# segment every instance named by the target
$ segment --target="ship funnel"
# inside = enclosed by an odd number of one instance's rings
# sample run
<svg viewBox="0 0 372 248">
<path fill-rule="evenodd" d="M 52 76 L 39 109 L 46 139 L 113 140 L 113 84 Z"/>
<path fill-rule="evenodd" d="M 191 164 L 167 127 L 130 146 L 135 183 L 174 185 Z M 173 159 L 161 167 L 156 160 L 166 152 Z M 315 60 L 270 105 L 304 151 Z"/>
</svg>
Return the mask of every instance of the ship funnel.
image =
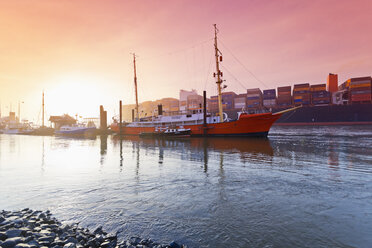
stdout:
<svg viewBox="0 0 372 248">
<path fill-rule="evenodd" d="M 162 115 L 163 113 L 162 104 L 159 104 L 158 107 L 158 115 Z"/>
</svg>

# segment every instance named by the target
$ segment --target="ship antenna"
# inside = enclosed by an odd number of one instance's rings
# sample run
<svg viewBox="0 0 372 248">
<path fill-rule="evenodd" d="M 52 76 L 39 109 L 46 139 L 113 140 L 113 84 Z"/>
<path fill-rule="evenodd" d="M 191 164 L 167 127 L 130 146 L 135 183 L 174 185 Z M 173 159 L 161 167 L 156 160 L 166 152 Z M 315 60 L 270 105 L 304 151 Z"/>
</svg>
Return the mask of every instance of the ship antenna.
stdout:
<svg viewBox="0 0 372 248">
<path fill-rule="evenodd" d="M 136 121 L 139 121 L 139 115 L 138 98 L 137 84 L 136 67 L 136 57 L 135 53 L 133 53 L 133 57 L 134 69 L 134 80 L 135 90 L 136 106 L 135 108 L 136 112 Z"/>
<path fill-rule="evenodd" d="M 217 82 L 216 82 L 218 90 L 218 105 L 220 120 L 220 122 L 223 122 L 223 112 L 222 99 L 221 86 L 222 82 L 221 77 L 222 77 L 222 73 L 219 68 L 219 60 L 220 58 L 222 62 L 222 54 L 219 50 L 217 46 L 217 34 L 219 30 L 217 29 L 216 24 L 214 24 L 215 32 L 214 42 L 215 50 L 216 68 L 216 73 L 214 73 L 214 78 L 217 74 Z"/>
<path fill-rule="evenodd" d="M 45 110 L 44 99 L 44 91 L 43 89 L 42 96 L 42 127 L 44 127 L 44 114 L 45 116 L 44 111 L 45 111 L 44 108 Z"/>
</svg>

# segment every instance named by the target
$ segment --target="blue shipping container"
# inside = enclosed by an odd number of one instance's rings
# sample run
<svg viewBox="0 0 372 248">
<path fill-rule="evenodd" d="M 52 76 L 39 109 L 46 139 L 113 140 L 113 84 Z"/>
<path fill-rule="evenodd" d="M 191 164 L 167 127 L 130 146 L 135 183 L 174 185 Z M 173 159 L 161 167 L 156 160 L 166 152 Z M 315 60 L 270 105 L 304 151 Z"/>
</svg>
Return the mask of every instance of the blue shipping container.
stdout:
<svg viewBox="0 0 372 248">
<path fill-rule="evenodd" d="M 261 98 L 257 96 L 258 97 L 247 97 L 248 100 L 258 100 Z"/>
<path fill-rule="evenodd" d="M 270 89 L 268 90 L 264 90 L 263 93 L 265 95 L 275 95 L 276 93 L 275 89 Z"/>
<path fill-rule="evenodd" d="M 274 95 L 265 95 L 264 94 L 263 99 L 267 100 L 272 99 L 276 99 L 276 96 Z"/>
<path fill-rule="evenodd" d="M 329 104 L 330 102 L 330 100 L 316 100 L 318 101 L 313 101 L 314 106 L 315 105 L 318 104 Z"/>
</svg>

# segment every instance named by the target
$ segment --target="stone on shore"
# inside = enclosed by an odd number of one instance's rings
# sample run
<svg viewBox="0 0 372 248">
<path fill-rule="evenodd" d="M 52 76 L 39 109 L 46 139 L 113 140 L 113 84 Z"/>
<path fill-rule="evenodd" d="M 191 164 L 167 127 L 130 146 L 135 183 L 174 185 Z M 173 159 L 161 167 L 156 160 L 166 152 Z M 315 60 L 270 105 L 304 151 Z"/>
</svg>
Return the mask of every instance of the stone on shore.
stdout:
<svg viewBox="0 0 372 248">
<path fill-rule="evenodd" d="M 58 248 L 81 248 L 85 247 L 96 248 L 102 247 L 103 248 L 185 248 L 186 246 L 179 245 L 174 241 L 167 245 L 156 243 L 150 239 L 142 239 L 138 237 L 132 237 L 119 243 L 117 234 L 109 233 L 105 232 L 101 225 L 92 232 L 85 228 L 80 227 L 77 223 L 69 225 L 63 224 L 56 219 L 52 217 L 50 211 L 36 211 L 26 208 L 20 211 L 0 211 L 0 247 L 5 248 L 45 248 L 49 247 Z"/>
</svg>

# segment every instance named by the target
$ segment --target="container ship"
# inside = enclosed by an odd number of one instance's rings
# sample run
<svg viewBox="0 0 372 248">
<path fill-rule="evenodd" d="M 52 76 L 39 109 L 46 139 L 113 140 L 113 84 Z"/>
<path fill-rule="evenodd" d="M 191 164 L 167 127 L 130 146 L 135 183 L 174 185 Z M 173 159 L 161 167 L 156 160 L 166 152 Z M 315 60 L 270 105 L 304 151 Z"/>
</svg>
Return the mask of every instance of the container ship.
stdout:
<svg viewBox="0 0 372 248">
<path fill-rule="evenodd" d="M 237 114 L 242 108 L 251 113 L 263 112 L 269 110 L 275 113 L 291 107 L 301 107 L 290 112 L 284 113 L 273 125 L 372 125 L 372 81 L 370 76 L 351 78 L 338 86 L 338 74 L 329 74 L 325 84 L 317 84 L 311 85 L 307 83 L 299 84 L 295 84 L 293 86 L 283 86 L 276 89 L 270 89 L 261 91 L 259 88 L 253 89 L 248 89 L 247 93 L 238 95 L 233 92 L 228 92 L 223 95 L 224 110 L 232 119 L 237 118 Z M 213 101 L 210 107 L 213 108 Z"/>
<path fill-rule="evenodd" d="M 221 95 L 223 111 L 227 116 L 223 118 L 230 120 L 237 120 L 241 112 L 246 112 L 250 114 L 256 114 L 268 112 L 279 113 L 284 110 L 299 107 L 293 111 L 282 113 L 280 117 L 272 125 L 372 125 L 372 119 L 371 76 L 351 78 L 338 86 L 338 74 L 328 74 L 327 83 L 310 85 L 306 83 L 289 86 L 282 86 L 275 89 L 269 89 L 261 91 L 259 88 L 247 89 L 245 93 L 237 94 L 233 92 L 222 92 Z M 148 113 L 156 112 L 157 105 L 162 105 L 162 116 L 170 116 L 182 111 L 190 115 L 203 111 L 203 96 L 198 95 L 195 90 L 189 91 L 181 90 L 179 99 L 171 98 L 166 98 L 153 102 L 147 102 L 140 105 L 141 112 Z M 219 109 L 218 96 L 211 96 L 207 101 L 207 110 L 209 116 L 215 116 L 219 114 Z M 129 105 L 123 112 L 128 120 L 134 120 L 133 110 L 133 106 Z"/>
<path fill-rule="evenodd" d="M 135 54 L 133 55 L 134 73 L 134 79 L 136 102 L 135 108 L 132 112 L 132 122 L 122 122 L 121 116 L 122 112 L 122 106 L 120 102 L 120 121 L 116 120 L 110 127 L 115 132 L 124 135 L 136 135 L 156 133 L 169 129 L 176 130 L 174 129 L 190 130 L 190 136 L 197 136 L 267 136 L 272 124 L 280 118 L 282 114 L 290 110 L 279 111 L 274 114 L 270 111 L 258 113 L 252 113 L 238 112 L 235 119 L 229 118 L 227 113 L 224 113 L 222 91 L 223 74 L 219 67 L 222 60 L 222 54 L 217 46 L 217 28 L 214 24 L 214 45 L 216 65 L 216 72 L 213 74 L 216 79 L 218 94 L 215 98 L 215 102 L 217 109 L 217 113 L 213 114 L 207 112 L 207 103 L 206 94 L 204 91 L 203 102 L 199 104 L 200 109 L 188 109 L 188 111 L 183 113 L 169 113 L 163 114 L 162 105 L 159 105 L 157 115 L 152 115 L 148 117 L 144 117 L 140 118 L 139 113 L 139 109 L 137 89 L 136 62 L 136 58 Z"/>
</svg>

